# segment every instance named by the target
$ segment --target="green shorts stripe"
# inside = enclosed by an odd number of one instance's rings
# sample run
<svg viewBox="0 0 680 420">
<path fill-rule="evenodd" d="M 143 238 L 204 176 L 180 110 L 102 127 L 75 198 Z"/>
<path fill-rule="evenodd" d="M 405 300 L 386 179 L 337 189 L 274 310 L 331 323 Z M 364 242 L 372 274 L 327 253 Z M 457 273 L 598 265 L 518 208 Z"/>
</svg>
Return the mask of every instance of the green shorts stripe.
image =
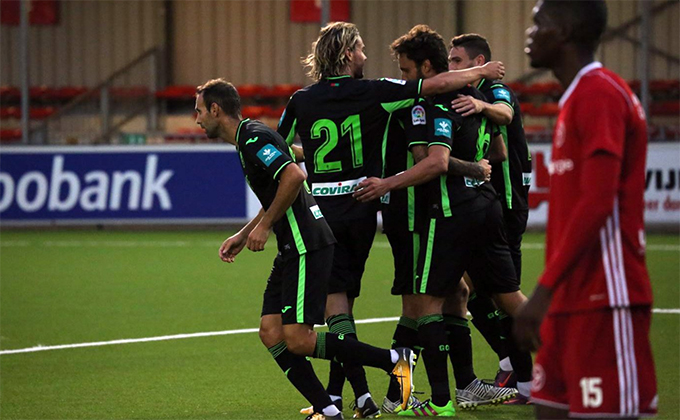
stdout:
<svg viewBox="0 0 680 420">
<path fill-rule="evenodd" d="M 296 317 L 297 323 L 302 324 L 304 323 L 304 314 L 305 292 L 306 270 L 306 254 L 299 255 L 299 257 L 298 287 L 297 292 Z"/>
<path fill-rule="evenodd" d="M 420 294 L 426 294 L 427 286 L 431 264 L 435 232 L 436 223 L 436 219 L 431 219 L 430 222 L 427 245 L 424 264 L 422 279 L 420 290 Z"/>
</svg>

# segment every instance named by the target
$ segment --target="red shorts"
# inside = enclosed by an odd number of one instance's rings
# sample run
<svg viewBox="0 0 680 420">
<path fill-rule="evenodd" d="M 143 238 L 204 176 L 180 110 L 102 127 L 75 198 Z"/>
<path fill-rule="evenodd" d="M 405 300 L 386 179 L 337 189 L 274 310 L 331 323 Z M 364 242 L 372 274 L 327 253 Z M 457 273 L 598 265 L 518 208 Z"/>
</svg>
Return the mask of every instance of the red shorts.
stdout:
<svg viewBox="0 0 680 420">
<path fill-rule="evenodd" d="M 580 313 L 546 316 L 541 329 L 542 346 L 535 359 L 531 398 L 534 403 L 569 411 L 570 417 L 644 417 L 656 414 L 658 398 L 654 363 L 649 338 L 651 308 L 647 307 L 609 309 Z"/>
</svg>

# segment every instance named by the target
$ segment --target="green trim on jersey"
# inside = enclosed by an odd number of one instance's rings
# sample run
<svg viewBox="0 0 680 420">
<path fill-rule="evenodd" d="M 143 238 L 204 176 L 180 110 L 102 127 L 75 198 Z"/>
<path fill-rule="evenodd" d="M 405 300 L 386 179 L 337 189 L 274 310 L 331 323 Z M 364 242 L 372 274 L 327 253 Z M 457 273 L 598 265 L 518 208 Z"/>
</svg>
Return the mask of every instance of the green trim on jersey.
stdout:
<svg viewBox="0 0 680 420">
<path fill-rule="evenodd" d="M 488 150 L 488 147 L 491 141 L 489 133 L 486 133 L 486 127 L 488 120 L 486 117 L 482 117 L 482 122 L 480 126 L 478 131 L 477 148 L 477 152 L 475 158 L 476 163 L 483 158 Z"/>
<path fill-rule="evenodd" d="M 298 324 L 304 324 L 304 313 L 305 293 L 306 271 L 306 254 L 300 254 L 299 257 L 298 282 L 297 298 L 296 307 L 296 320 Z"/>
<path fill-rule="evenodd" d="M 486 79 L 484 78 L 482 78 L 479 83 L 476 87 L 476 89 L 481 90 L 482 85 L 486 82 Z"/>
<path fill-rule="evenodd" d="M 295 118 L 291 126 L 291 128 L 285 139 L 286 143 L 290 146 L 294 143 L 295 133 L 296 135 L 297 122 L 297 118 Z"/>
<path fill-rule="evenodd" d="M 235 138 L 236 143 L 238 149 L 238 142 L 240 131 L 242 127 L 243 124 L 250 121 L 250 118 L 247 118 L 240 121 L 238 126 Z"/>
<path fill-rule="evenodd" d="M 428 148 L 429 147 L 434 145 L 443 146 L 449 149 L 450 150 L 452 149 L 450 145 L 446 143 L 442 142 L 432 142 L 428 144 Z"/>
<path fill-rule="evenodd" d="M 424 294 L 426 293 L 427 286 L 431 264 L 436 222 L 436 219 L 432 218 L 434 219 L 430 219 L 430 225 L 428 234 L 428 238 L 426 251 L 423 271 L 423 275 L 420 289 L 419 293 Z"/>
<path fill-rule="evenodd" d="M 381 105 L 386 112 L 392 113 L 400 109 L 413 106 L 415 103 L 415 99 L 404 99 L 406 100 L 395 101 L 393 102 L 381 103 Z"/>
<path fill-rule="evenodd" d="M 512 209 L 512 186 L 510 176 L 510 166 L 509 159 L 507 159 L 502 162 L 503 177 L 504 179 L 505 193 L 505 197 L 508 209 Z M 500 129 L 505 145 L 507 151 L 508 148 L 508 140 L 507 127 L 503 125 Z"/>
<path fill-rule="evenodd" d="M 415 186 L 411 186 L 407 188 L 407 207 L 408 229 L 412 233 L 415 229 Z M 414 158 L 411 152 L 407 150 L 407 157 L 406 168 L 407 170 L 414 166 Z"/>
<path fill-rule="evenodd" d="M 299 255 L 305 254 L 307 251 L 296 219 L 293 211 L 290 206 L 286 211 L 286 215 L 292 232 L 297 250 Z"/>
<path fill-rule="evenodd" d="M 341 75 L 337 76 L 330 76 L 324 77 L 324 79 L 333 80 L 341 79 L 345 78 L 349 78 L 352 76 L 348 75 Z"/>
<path fill-rule="evenodd" d="M 447 179 L 447 175 L 441 175 L 440 178 L 441 200 L 442 202 L 442 210 L 444 217 L 449 217 L 452 215 L 451 210 L 447 185 L 446 183 Z"/>
<path fill-rule="evenodd" d="M 274 179 L 276 179 L 283 168 L 285 168 L 288 164 L 293 163 L 293 161 L 289 161 L 285 163 L 275 172 L 275 174 L 273 176 Z"/>
<path fill-rule="evenodd" d="M 422 89 L 423 79 L 420 79 L 418 85 L 418 95 L 420 96 L 422 92 Z"/>
<path fill-rule="evenodd" d="M 418 232 L 413 232 L 412 237 L 413 256 L 412 254 L 413 262 L 413 266 L 412 264 L 413 273 L 412 277 L 413 281 L 413 293 L 417 295 L 417 281 L 416 283 L 417 275 L 417 269 L 418 259 L 420 251 L 420 236 Z"/>
<path fill-rule="evenodd" d="M 381 178 L 385 178 L 386 155 L 389 129 L 392 116 L 392 113 L 390 113 L 387 122 L 382 141 L 381 152 L 382 161 L 381 164 L 382 165 L 381 172 Z"/>
</svg>

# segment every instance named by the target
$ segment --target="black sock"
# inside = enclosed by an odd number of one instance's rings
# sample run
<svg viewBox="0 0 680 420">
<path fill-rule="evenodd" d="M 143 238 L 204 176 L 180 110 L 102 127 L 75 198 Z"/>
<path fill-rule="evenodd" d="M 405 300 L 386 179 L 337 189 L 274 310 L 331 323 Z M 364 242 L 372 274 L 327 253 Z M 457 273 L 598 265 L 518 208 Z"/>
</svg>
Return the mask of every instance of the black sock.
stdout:
<svg viewBox="0 0 680 420">
<path fill-rule="evenodd" d="M 532 375 L 533 363 L 531 353 L 527 351 L 523 351 L 519 350 L 513 338 L 512 332 L 513 320 L 510 316 L 504 316 L 500 321 L 507 339 L 507 346 L 510 360 L 518 382 L 528 382 L 532 380 Z"/>
<path fill-rule="evenodd" d="M 332 403 L 326 391 L 316 375 L 310 362 L 303 356 L 296 355 L 287 350 L 286 343 L 282 341 L 268 349 L 277 363 L 285 374 L 287 378 L 300 393 L 313 405 L 315 412 L 322 412 L 323 409 Z"/>
<path fill-rule="evenodd" d="M 412 348 L 418 357 L 422 348 L 419 346 L 417 321 L 413 319 L 403 316 L 401 316 L 397 325 L 393 336 L 391 348 L 405 347 Z M 398 401 L 401 397 L 401 393 L 399 383 L 396 378 L 391 377 L 386 397 L 392 401 Z"/>
<path fill-rule="evenodd" d="M 445 315 L 444 316 L 448 338 L 449 350 L 449 356 L 452 366 L 457 389 L 465 389 L 470 383 L 476 379 L 473 366 L 472 343 L 470 334 L 470 330 L 467 319 L 451 315 Z"/>
<path fill-rule="evenodd" d="M 352 387 L 355 395 L 355 399 L 369 392 L 365 371 L 361 364 L 347 363 L 343 365 L 331 360 L 331 370 L 329 376 L 329 381 L 327 389 L 329 394 L 342 396 L 342 392 L 345 376 L 346 376 Z M 358 339 L 352 317 L 346 314 L 340 314 L 329 317 L 326 321 L 331 333 L 342 334 L 347 338 Z"/>
<path fill-rule="evenodd" d="M 441 314 L 435 314 L 422 317 L 418 319 L 418 335 L 423 348 L 422 355 L 427 373 L 428 378 L 432 391 L 432 401 L 435 405 L 440 406 L 446 405 L 451 398 L 449 388 L 447 366 L 447 356 L 449 347 L 446 337 L 446 327 Z"/>
<path fill-rule="evenodd" d="M 467 307 L 472 316 L 472 322 L 498 356 L 500 361 L 509 355 L 506 346 L 506 339 L 499 321 L 498 316 L 497 309 L 492 299 L 486 296 L 480 295 L 473 292 L 468 299 Z"/>
<path fill-rule="evenodd" d="M 351 363 L 374 367 L 382 369 L 387 372 L 391 372 L 394 366 L 391 356 L 390 350 L 382 349 L 375 347 L 351 338 L 347 338 L 344 334 L 336 334 L 328 332 L 318 332 L 313 357 L 328 360 L 336 360 L 344 364 Z"/>
</svg>

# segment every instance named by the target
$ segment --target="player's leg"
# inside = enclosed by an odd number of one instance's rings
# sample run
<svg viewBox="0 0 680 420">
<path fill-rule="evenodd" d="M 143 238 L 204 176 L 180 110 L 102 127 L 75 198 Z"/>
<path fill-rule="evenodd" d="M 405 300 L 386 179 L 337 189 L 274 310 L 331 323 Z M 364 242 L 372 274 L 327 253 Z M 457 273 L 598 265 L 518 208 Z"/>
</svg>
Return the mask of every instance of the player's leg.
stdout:
<svg viewBox="0 0 680 420">
<path fill-rule="evenodd" d="M 406 227 L 402 229 L 396 228 L 391 231 L 387 231 L 386 234 L 392 250 L 394 265 L 394 279 L 391 294 L 401 296 L 402 302 L 402 310 L 400 318 L 396 326 L 392 339 L 391 348 L 407 347 L 412 349 L 419 356 L 421 348 L 419 344 L 417 322 L 418 314 L 413 292 L 420 242 L 419 233 L 410 232 Z M 392 377 L 381 408 L 383 412 L 392 413 L 398 411 L 401 406 L 401 394 L 398 382 Z"/>
<path fill-rule="evenodd" d="M 305 357 L 294 354 L 288 350 L 285 340 L 282 322 L 282 310 L 286 307 L 282 299 L 282 290 L 284 281 L 285 263 L 279 256 L 275 260 L 264 295 L 262 313 L 259 331 L 259 337 L 288 379 L 293 385 L 312 405 L 314 412 L 323 412 L 325 408 L 332 404 L 326 391 L 314 372 L 311 364 Z M 328 415 L 338 414 L 325 410 Z"/>
<path fill-rule="evenodd" d="M 502 388 L 484 382 L 478 379 L 474 371 L 473 362 L 472 344 L 469 325 L 466 314 L 466 306 L 468 289 L 466 283 L 461 279 L 455 292 L 448 296 L 444 305 L 444 315 L 447 326 L 449 348 L 449 355 L 453 369 L 456 385 L 456 402 L 462 409 L 471 409 L 479 405 L 492 404 L 497 404 L 516 396 L 517 390 L 513 388 Z"/>
</svg>

